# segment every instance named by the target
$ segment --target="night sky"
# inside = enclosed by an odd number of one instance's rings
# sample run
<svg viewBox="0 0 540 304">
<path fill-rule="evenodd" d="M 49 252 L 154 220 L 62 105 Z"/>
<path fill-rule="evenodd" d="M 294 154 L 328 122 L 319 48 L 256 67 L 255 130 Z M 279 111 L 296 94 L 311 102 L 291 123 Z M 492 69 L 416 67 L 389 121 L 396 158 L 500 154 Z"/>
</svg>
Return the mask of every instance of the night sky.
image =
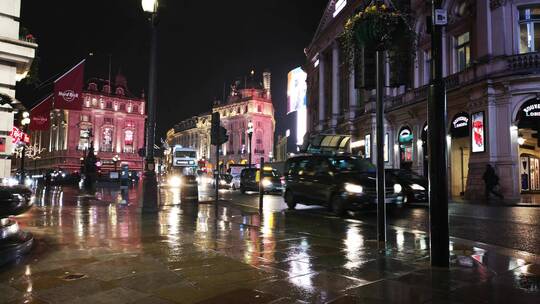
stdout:
<svg viewBox="0 0 540 304">
<path fill-rule="evenodd" d="M 161 0 L 159 24 L 157 138 L 164 137 L 166 131 L 180 120 L 209 110 L 214 99 L 222 97 L 224 85 L 228 88 L 233 79 L 246 76 L 253 69 L 260 74 L 265 67 L 271 70 L 273 79 L 272 92 L 277 118 L 285 116 L 287 75 L 288 71 L 303 64 L 306 60 L 303 51 L 312 39 L 328 0 L 241 0 L 219 1 L 184 0 Z M 64 71 L 83 58 L 87 58 L 86 77 L 108 78 L 108 54 L 112 54 L 112 76 L 120 69 L 127 78 L 130 91 L 137 96 L 146 89 L 148 69 L 149 45 L 149 24 L 138 0 L 102 0 L 84 1 L 62 0 L 49 1 L 37 0 L 22 0 L 21 25 L 27 28 L 38 40 L 39 74 L 41 81 L 45 81 Z M 43 93 L 43 89 L 33 94 L 33 98 L 25 97 L 22 101 L 29 106 Z M 279 131 L 283 132 L 284 127 L 278 125 Z M 88 58 L 90 52 L 95 54 Z"/>
</svg>

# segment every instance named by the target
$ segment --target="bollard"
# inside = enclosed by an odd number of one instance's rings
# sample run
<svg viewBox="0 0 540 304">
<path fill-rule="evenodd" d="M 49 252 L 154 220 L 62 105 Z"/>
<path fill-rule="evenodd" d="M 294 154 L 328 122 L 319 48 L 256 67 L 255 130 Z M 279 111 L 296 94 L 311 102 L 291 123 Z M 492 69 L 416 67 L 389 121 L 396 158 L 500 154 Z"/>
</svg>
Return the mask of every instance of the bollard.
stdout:
<svg viewBox="0 0 540 304">
<path fill-rule="evenodd" d="M 261 157 L 260 163 L 259 176 L 260 174 L 259 185 L 259 211 L 262 212 L 263 208 L 264 187 L 263 185 L 264 173 L 264 157 Z"/>
</svg>

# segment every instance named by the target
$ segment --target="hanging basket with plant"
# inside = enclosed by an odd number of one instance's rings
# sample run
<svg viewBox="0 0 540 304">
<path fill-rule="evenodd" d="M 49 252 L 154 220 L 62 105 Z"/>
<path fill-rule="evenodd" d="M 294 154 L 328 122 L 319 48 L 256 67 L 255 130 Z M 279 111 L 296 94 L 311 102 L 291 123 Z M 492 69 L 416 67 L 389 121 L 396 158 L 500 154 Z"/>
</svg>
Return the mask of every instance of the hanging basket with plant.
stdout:
<svg viewBox="0 0 540 304">
<path fill-rule="evenodd" d="M 402 63 L 402 67 L 407 66 L 415 55 L 417 35 L 410 25 L 411 21 L 411 15 L 397 9 L 390 0 L 390 5 L 385 4 L 383 1 L 373 1 L 365 9 L 357 13 L 348 19 L 346 23 L 342 38 L 345 54 L 349 62 L 353 62 L 355 54 L 362 49 L 370 51 L 387 51 L 390 59 L 390 63 Z M 401 64 L 396 64 L 397 68 Z"/>
</svg>

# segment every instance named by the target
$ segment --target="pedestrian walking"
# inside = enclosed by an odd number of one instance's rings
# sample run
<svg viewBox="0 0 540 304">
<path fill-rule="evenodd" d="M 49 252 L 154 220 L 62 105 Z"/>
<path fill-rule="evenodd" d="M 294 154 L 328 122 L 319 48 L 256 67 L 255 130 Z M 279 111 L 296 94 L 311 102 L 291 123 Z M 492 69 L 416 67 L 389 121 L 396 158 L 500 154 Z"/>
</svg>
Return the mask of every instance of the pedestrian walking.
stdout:
<svg viewBox="0 0 540 304">
<path fill-rule="evenodd" d="M 486 165 L 486 170 L 483 176 L 483 179 L 485 183 L 485 195 L 487 200 L 489 200 L 490 196 L 490 194 L 493 194 L 501 199 L 505 198 L 504 197 L 500 192 L 496 190 L 499 184 L 499 178 L 495 172 L 494 168 L 489 164 Z"/>
</svg>

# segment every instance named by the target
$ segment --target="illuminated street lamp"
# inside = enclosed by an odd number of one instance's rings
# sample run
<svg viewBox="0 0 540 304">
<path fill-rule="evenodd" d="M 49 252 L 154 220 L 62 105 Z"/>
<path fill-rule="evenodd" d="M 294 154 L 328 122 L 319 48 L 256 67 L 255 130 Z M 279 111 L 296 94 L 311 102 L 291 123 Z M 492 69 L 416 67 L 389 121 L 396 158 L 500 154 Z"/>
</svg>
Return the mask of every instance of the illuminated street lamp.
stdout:
<svg viewBox="0 0 540 304">
<path fill-rule="evenodd" d="M 158 0 L 141 0 L 143 10 L 150 14 L 151 32 L 151 44 L 150 57 L 148 93 L 148 104 L 146 132 L 146 148 L 145 163 L 143 185 L 143 211 L 148 212 L 158 212 L 158 202 L 157 181 L 155 171 L 154 151 L 155 133 L 156 89 L 156 72 L 157 50 L 157 24 Z"/>
<path fill-rule="evenodd" d="M 115 155 L 112 160 L 113 160 L 114 166 L 114 170 L 116 173 L 117 169 L 117 164 L 120 160 L 120 157 L 117 155 Z"/>
<path fill-rule="evenodd" d="M 248 168 L 251 168 L 252 164 L 252 142 L 253 128 L 253 124 L 250 120 L 248 123 L 248 125 L 247 132 L 249 141 L 249 145 L 248 160 Z"/>
<path fill-rule="evenodd" d="M 27 143 L 23 142 L 21 158 L 20 173 L 20 184 L 24 184 L 25 180 L 24 165 L 26 149 L 26 144 Z M 22 113 L 22 118 L 21 122 L 23 133 L 26 134 L 28 125 L 30 124 L 30 120 L 29 116 L 30 116 L 29 112 L 26 111 Z"/>
</svg>

